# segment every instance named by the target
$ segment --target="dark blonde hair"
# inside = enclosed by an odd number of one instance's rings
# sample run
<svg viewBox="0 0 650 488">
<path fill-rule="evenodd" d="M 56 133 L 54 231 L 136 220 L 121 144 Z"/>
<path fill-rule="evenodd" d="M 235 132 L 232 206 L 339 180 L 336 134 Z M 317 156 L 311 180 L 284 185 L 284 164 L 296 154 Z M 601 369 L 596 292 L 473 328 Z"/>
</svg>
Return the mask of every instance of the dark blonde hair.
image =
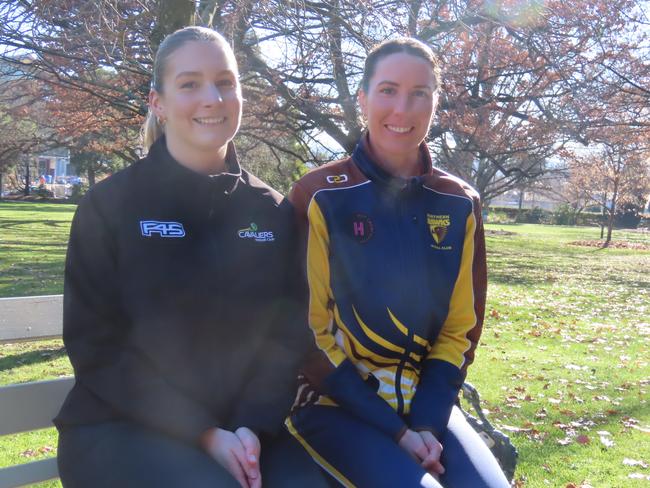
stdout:
<svg viewBox="0 0 650 488">
<path fill-rule="evenodd" d="M 177 50 L 187 43 L 195 41 L 204 42 L 214 42 L 220 45 L 228 55 L 232 57 L 235 67 L 237 66 L 233 51 L 224 37 L 216 31 L 208 28 L 196 26 L 190 26 L 178 30 L 169 35 L 163 40 L 159 46 L 154 59 L 153 71 L 151 85 L 151 89 L 161 94 L 163 93 L 163 79 L 168 63 L 169 57 Z M 151 146 L 164 132 L 163 125 L 158 121 L 154 112 L 149 108 L 142 130 L 144 148 L 148 150 Z"/>
<path fill-rule="evenodd" d="M 399 38 L 387 40 L 375 46 L 368 55 L 365 61 L 363 76 L 360 85 L 360 89 L 367 93 L 369 89 L 370 80 L 374 74 L 378 63 L 384 58 L 392 54 L 401 53 L 405 53 L 425 60 L 431 67 L 434 76 L 435 84 L 435 90 L 438 91 L 441 83 L 441 70 L 439 61 L 429 46 L 416 39 L 407 37 L 401 37 Z"/>
</svg>

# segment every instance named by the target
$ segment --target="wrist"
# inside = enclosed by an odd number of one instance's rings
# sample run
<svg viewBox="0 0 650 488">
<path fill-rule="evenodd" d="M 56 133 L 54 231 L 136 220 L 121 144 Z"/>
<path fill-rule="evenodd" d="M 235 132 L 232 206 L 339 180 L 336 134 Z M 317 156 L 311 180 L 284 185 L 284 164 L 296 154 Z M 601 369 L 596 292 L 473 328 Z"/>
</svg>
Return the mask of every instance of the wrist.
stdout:
<svg viewBox="0 0 650 488">
<path fill-rule="evenodd" d="M 213 443 L 215 437 L 219 429 L 217 427 L 213 427 L 206 430 L 200 435 L 199 440 L 199 444 L 202 449 L 209 451 Z"/>
</svg>

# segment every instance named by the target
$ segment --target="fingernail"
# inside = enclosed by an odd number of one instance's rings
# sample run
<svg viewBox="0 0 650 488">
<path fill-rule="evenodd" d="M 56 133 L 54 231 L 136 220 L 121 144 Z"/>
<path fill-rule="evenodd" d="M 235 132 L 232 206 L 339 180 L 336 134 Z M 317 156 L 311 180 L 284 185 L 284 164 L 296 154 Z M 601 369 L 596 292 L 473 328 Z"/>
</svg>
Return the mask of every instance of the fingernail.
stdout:
<svg viewBox="0 0 650 488">
<path fill-rule="evenodd" d="M 257 459 L 255 455 L 249 455 L 248 458 L 250 462 L 256 462 L 256 458 Z"/>
</svg>

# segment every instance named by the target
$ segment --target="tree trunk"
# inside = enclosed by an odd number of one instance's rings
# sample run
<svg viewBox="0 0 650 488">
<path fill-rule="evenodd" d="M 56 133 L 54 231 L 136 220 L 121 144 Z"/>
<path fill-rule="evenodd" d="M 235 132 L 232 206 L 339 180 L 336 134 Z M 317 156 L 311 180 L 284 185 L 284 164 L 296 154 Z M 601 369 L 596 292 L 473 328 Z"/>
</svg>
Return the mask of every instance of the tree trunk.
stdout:
<svg viewBox="0 0 650 488">
<path fill-rule="evenodd" d="M 95 185 L 96 181 L 96 174 L 95 170 L 96 169 L 91 166 L 87 168 L 88 183 L 90 188 L 91 187 Z"/>
<path fill-rule="evenodd" d="M 4 173 L 0 171 L 0 200 L 2 200 L 3 193 L 3 189 L 4 185 L 3 186 L 4 180 Z"/>
<path fill-rule="evenodd" d="M 159 0 L 158 14 L 155 25 L 150 38 L 153 52 L 156 52 L 159 45 L 166 36 L 176 30 L 186 26 L 194 24 L 195 8 L 195 2 L 190 0 Z"/>
<path fill-rule="evenodd" d="M 26 158 L 25 159 L 25 182 L 24 195 L 29 197 L 30 193 L 30 162 L 28 157 Z"/>
<path fill-rule="evenodd" d="M 607 236 L 603 247 L 608 247 L 612 239 L 612 234 L 617 204 L 618 193 L 619 181 L 617 177 L 614 181 L 614 187 L 612 197 L 611 207 L 607 224 Z"/>
</svg>

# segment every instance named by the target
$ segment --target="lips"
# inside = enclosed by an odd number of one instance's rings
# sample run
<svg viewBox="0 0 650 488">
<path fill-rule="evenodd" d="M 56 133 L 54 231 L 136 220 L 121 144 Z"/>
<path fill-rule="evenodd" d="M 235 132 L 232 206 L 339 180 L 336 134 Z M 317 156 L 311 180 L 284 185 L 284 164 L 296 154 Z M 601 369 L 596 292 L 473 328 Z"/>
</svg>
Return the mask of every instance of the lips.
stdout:
<svg viewBox="0 0 650 488">
<path fill-rule="evenodd" d="M 405 127 L 390 125 L 385 125 L 384 127 L 390 131 L 393 132 L 400 134 L 405 134 L 411 132 L 413 129 L 413 127 Z"/>
<path fill-rule="evenodd" d="M 226 117 L 202 117 L 200 118 L 194 118 L 193 120 L 199 124 L 204 125 L 218 125 L 224 123 L 226 119 Z"/>
</svg>

